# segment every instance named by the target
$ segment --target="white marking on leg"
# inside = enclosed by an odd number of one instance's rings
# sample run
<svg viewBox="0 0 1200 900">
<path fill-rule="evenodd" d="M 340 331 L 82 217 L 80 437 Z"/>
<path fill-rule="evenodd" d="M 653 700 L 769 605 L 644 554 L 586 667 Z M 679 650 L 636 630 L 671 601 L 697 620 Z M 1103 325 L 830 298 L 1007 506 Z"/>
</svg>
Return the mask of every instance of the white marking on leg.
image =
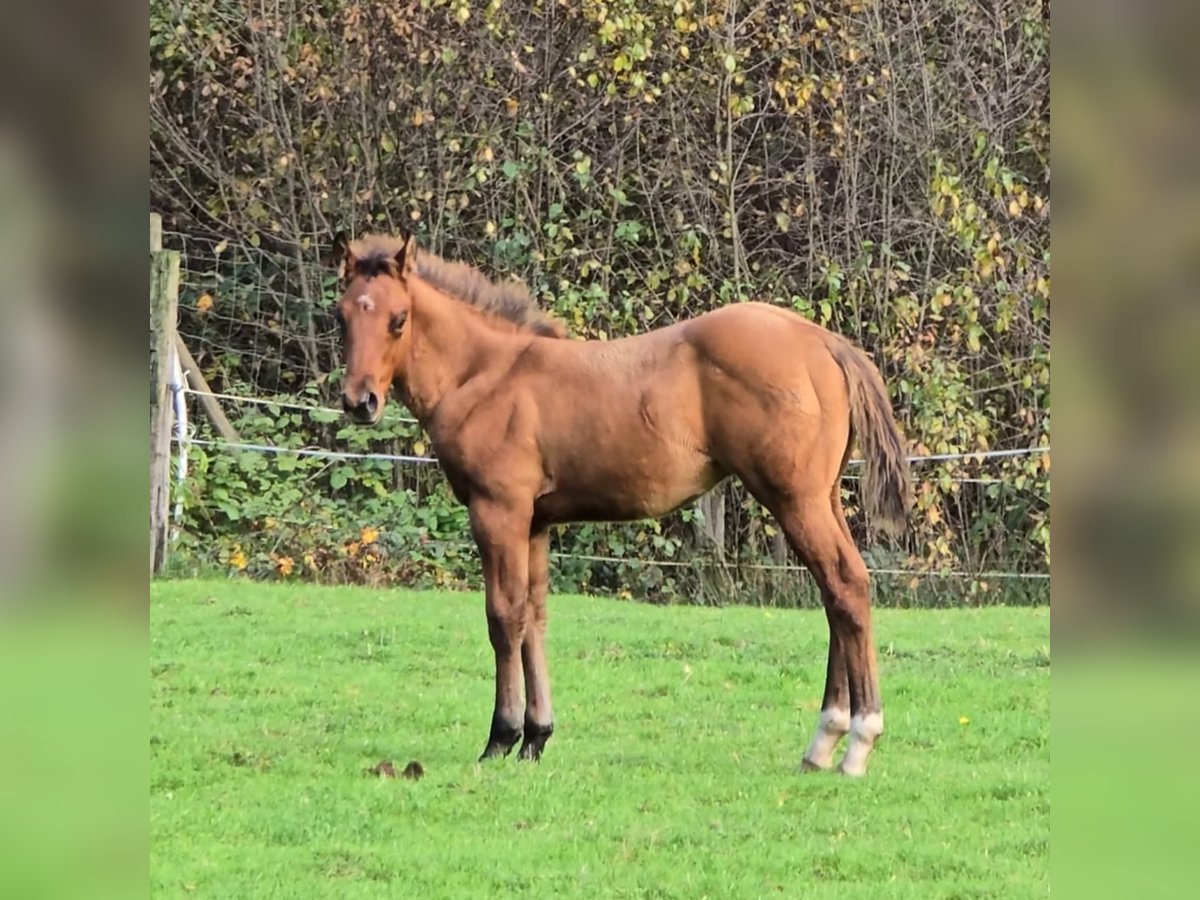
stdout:
<svg viewBox="0 0 1200 900">
<path fill-rule="evenodd" d="M 850 735 L 849 744 L 838 770 L 847 775 L 858 776 L 866 774 L 868 760 L 877 739 L 883 732 L 883 719 L 881 712 L 852 717 L 850 724 Z"/>
<path fill-rule="evenodd" d="M 851 728 L 850 710 L 835 708 L 822 709 L 819 717 L 817 729 L 803 758 L 803 767 L 811 769 L 827 769 L 832 765 L 834 752 L 840 740 Z"/>
</svg>

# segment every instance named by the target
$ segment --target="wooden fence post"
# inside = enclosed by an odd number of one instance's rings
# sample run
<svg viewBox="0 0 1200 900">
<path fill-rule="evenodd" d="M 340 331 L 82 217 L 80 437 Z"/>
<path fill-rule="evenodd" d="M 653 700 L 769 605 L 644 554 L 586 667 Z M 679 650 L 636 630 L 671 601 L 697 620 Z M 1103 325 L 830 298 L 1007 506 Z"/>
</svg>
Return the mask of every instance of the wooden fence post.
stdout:
<svg viewBox="0 0 1200 900">
<path fill-rule="evenodd" d="M 151 399 L 150 456 L 150 570 L 152 576 L 163 572 L 168 550 L 171 441 L 171 428 L 173 409 L 170 385 L 177 313 L 180 270 L 180 253 L 162 250 L 162 224 L 160 215 L 151 213 L 150 218 L 150 243 L 151 275 L 150 281 Z"/>
<path fill-rule="evenodd" d="M 181 337 L 176 332 L 175 339 L 175 349 L 179 357 L 186 381 L 193 395 L 197 396 L 204 412 L 218 433 L 226 442 L 240 443 L 240 436 L 223 412 L 195 360 Z"/>
</svg>

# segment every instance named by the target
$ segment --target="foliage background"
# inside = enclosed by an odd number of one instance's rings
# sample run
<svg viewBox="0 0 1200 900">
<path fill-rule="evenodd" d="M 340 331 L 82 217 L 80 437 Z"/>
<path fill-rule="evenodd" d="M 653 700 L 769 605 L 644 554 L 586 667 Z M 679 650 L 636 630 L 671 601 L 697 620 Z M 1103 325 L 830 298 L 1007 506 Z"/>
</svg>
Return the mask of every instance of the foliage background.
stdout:
<svg viewBox="0 0 1200 900">
<path fill-rule="evenodd" d="M 360 3 L 151 0 L 151 199 L 186 256 L 181 330 L 215 390 L 320 405 L 334 398 L 339 372 L 329 308 L 336 288 L 321 256 L 336 229 L 415 229 L 423 245 L 491 272 L 521 275 L 579 337 L 609 339 L 750 297 L 787 305 L 861 343 L 880 365 L 915 454 L 1049 446 L 1049 13 L 1046 4 L 1019 0 L 807 3 L 599 2 L 467 3 L 461 0 Z M 464 521 L 434 469 L 380 462 L 344 463 L 197 448 L 186 492 L 177 563 L 185 569 L 227 568 L 280 578 L 456 584 L 476 572 Z M 871 543 L 867 561 L 880 569 L 972 572 L 967 579 L 883 579 L 891 602 L 972 602 L 1029 596 L 1018 581 L 988 578 L 987 571 L 1045 572 L 1049 561 L 1049 455 L 917 464 L 913 533 L 901 544 Z M 805 602 L 808 591 L 753 566 L 786 559 L 770 521 L 739 487 L 730 484 L 696 507 L 657 524 L 572 527 L 555 538 L 563 554 L 683 562 L 660 566 L 558 558 L 556 586 L 664 599 L 721 600 L 735 583 L 759 602 Z M 345 430 L 332 415 L 244 404 L 234 420 L 244 438 L 276 443 L 424 454 L 422 435 L 403 421 L 370 433 Z M 852 528 L 867 535 L 848 479 Z"/>
</svg>

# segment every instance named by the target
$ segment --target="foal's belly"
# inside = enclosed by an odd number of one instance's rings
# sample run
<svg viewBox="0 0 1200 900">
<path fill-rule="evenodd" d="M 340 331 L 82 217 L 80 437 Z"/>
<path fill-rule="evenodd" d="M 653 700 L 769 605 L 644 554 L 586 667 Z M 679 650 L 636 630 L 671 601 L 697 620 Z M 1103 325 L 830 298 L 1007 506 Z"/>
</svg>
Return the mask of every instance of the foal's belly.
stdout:
<svg viewBox="0 0 1200 900">
<path fill-rule="evenodd" d="M 605 473 L 601 478 L 576 478 L 565 477 L 557 480 L 535 501 L 535 518 L 544 524 L 583 521 L 627 521 L 661 517 L 704 494 L 724 478 L 725 473 L 707 459 L 684 467 L 663 467 L 653 471 L 633 471 Z"/>
</svg>

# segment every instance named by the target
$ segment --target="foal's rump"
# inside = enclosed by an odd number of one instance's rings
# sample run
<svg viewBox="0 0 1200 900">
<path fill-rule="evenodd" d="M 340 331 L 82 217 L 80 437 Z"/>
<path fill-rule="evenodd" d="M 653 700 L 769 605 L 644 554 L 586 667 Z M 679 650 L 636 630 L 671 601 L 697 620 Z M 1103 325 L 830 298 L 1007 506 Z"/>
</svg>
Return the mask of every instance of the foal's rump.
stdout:
<svg viewBox="0 0 1200 900">
<path fill-rule="evenodd" d="M 687 340 L 695 348 L 701 383 L 704 424 L 712 454 L 748 481 L 790 481 L 796 469 L 819 474 L 819 481 L 834 479 L 849 439 L 850 421 L 846 383 L 841 368 L 826 344 L 831 334 L 790 311 L 758 303 L 745 303 L 720 309 L 687 323 Z"/>
<path fill-rule="evenodd" d="M 904 528 L 910 492 L 903 440 L 894 420 L 886 388 L 876 367 L 863 352 L 841 337 L 790 311 L 760 303 L 745 303 L 720 309 L 686 324 L 687 340 L 696 348 L 700 367 L 703 415 L 710 456 L 742 478 L 757 493 L 827 496 L 838 480 L 853 436 L 858 438 L 866 463 L 864 499 L 874 523 L 896 533 Z"/>
</svg>

